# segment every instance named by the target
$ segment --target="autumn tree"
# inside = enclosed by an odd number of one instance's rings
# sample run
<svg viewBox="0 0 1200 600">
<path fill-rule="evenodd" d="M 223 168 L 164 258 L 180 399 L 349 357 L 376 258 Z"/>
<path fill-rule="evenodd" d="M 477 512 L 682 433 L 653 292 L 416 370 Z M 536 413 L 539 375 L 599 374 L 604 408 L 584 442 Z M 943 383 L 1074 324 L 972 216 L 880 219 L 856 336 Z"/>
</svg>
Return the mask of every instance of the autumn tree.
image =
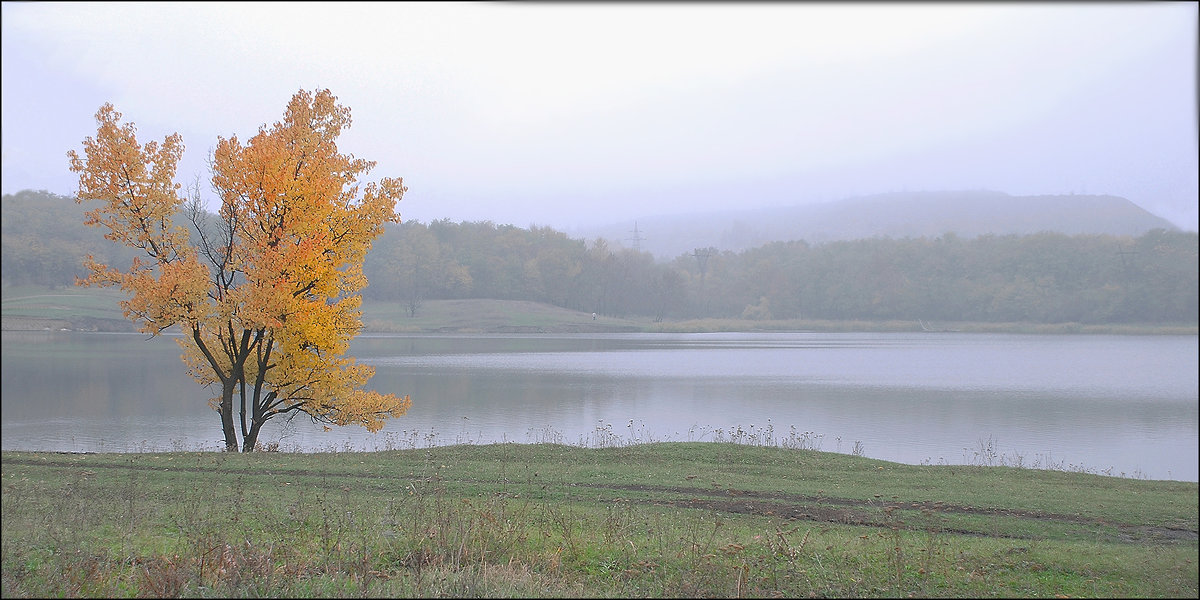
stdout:
<svg viewBox="0 0 1200 600">
<path fill-rule="evenodd" d="M 311 93 L 301 90 L 290 100 L 282 120 L 264 127 L 244 145 L 237 137 L 220 138 L 211 158 L 212 186 L 221 204 L 216 216 L 202 210 L 198 189 L 187 195 L 173 178 L 184 147 L 178 134 L 140 145 L 133 123 L 121 124 L 121 115 L 108 103 L 96 113 L 97 134 L 83 140 L 84 157 L 69 151 L 71 170 L 79 174 L 78 202 L 98 202 L 100 206 L 87 212 L 86 223 L 106 230 L 105 237 L 140 251 L 126 271 L 86 258 L 90 274 L 80 285 L 117 286 L 131 296 L 121 304 L 126 316 L 151 336 L 176 326 L 185 334 L 179 340 L 190 376 L 221 391 L 210 402 L 220 417 L 226 451 L 237 451 L 239 427 L 242 451 L 254 450 L 262 425 L 276 416 L 302 413 L 324 425 L 360 425 L 377 432 L 387 418 L 405 414 L 411 399 L 362 389 L 374 370 L 345 355 L 350 341 L 361 329 L 360 290 L 367 284 L 361 269 L 367 252 L 387 222 L 400 222 L 394 207 L 406 190 L 400 178 L 384 178 L 361 187 L 358 181 L 374 167 L 374 163 L 338 152 L 337 137 L 351 125 L 350 112 L 327 90 Z M 174 221 L 189 217 L 194 235 Z"/>
</svg>

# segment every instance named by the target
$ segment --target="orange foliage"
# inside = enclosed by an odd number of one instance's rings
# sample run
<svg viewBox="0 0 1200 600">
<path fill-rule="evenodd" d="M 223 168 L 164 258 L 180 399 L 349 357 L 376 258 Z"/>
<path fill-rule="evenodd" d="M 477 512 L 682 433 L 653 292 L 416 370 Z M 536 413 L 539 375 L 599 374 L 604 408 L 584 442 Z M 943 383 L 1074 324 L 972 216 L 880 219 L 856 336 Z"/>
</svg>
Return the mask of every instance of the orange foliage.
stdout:
<svg viewBox="0 0 1200 600">
<path fill-rule="evenodd" d="M 292 98 L 281 121 L 263 127 L 244 145 L 236 138 L 220 138 L 213 154 L 212 183 L 222 204 L 215 218 L 201 210 L 198 198 L 184 199 L 173 177 L 184 147 L 178 134 L 140 146 L 133 124 L 120 124 L 121 114 L 107 104 L 96 113 L 97 135 L 84 140 L 84 158 L 69 151 L 71 169 L 79 174 L 78 202 L 99 201 L 101 206 L 87 213 L 87 224 L 107 228 L 106 238 L 146 252 L 124 271 L 87 259 L 91 274 L 81 285 L 118 286 L 132 296 L 122 304 L 126 316 L 153 335 L 175 325 L 189 335 L 180 339 L 189 373 L 201 384 L 220 384 L 222 393 L 211 402 L 221 416 L 227 449 L 237 449 L 237 437 L 233 427 L 234 397 L 238 397 L 243 450 L 252 450 L 262 423 L 279 414 L 300 410 L 319 422 L 340 425 L 357 424 L 377 432 L 387 418 L 405 414 L 412 400 L 362 389 L 374 370 L 344 356 L 351 340 L 361 328 L 359 291 L 367 284 L 361 268 L 373 240 L 382 234 L 385 222 L 400 222 L 394 207 L 406 190 L 400 178 L 385 178 L 360 187 L 359 181 L 375 164 L 337 151 L 336 138 L 351 124 L 350 114 L 327 89 L 311 94 L 302 90 Z M 188 231 L 172 222 L 186 212 L 201 235 L 199 240 L 190 240 Z"/>
</svg>

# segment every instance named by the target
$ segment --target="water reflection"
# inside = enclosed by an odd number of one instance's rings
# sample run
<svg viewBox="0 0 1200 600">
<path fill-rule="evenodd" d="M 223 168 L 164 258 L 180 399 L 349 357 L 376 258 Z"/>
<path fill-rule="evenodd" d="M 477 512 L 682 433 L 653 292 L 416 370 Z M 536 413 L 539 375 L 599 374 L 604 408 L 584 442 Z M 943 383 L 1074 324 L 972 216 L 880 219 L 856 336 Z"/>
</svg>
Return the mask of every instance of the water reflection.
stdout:
<svg viewBox="0 0 1200 600">
<path fill-rule="evenodd" d="M 366 336 L 354 341 L 353 355 L 378 369 L 371 388 L 414 397 L 413 410 L 374 436 L 354 427 L 325 433 L 302 417 L 268 425 L 262 439 L 302 450 L 373 449 L 431 444 L 552 441 L 589 444 L 727 438 L 740 428 L 759 440 L 788 441 L 825 450 L 851 452 L 857 442 L 868 457 L 911 463 L 956 463 L 1000 459 L 1032 465 L 1068 467 L 1196 481 L 1197 477 L 1197 336 L 1032 336 L 964 334 L 623 334 L 619 335 Z M 205 402 L 211 394 L 185 376 L 173 340 L 116 334 L 9 333 L 4 333 L 3 448 L 9 449 L 81 450 L 216 449 L 221 445 L 217 418 Z"/>
</svg>

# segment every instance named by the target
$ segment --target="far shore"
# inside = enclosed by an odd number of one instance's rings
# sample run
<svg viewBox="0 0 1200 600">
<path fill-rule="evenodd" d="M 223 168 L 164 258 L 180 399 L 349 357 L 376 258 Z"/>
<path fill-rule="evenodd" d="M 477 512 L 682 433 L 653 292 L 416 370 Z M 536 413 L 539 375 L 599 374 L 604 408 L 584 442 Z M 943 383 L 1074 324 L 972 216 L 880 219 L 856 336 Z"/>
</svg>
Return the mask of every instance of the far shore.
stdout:
<svg viewBox="0 0 1200 600">
<path fill-rule="evenodd" d="M 413 312 L 409 304 L 365 299 L 362 306 L 362 334 L 456 334 L 725 333 L 796 332 L 833 333 L 893 332 L 1140 335 L 1197 335 L 1200 329 L 1196 323 L 1108 323 L 954 322 L 933 320 L 919 314 L 912 318 L 883 321 L 806 319 L 678 318 L 655 319 L 649 316 L 622 316 L 598 314 L 529 301 L 484 299 L 422 300 Z M 118 290 L 86 288 L 47 288 L 35 286 L 3 288 L 2 331 L 137 332 L 137 327 L 123 316 L 118 302 L 126 297 Z"/>
<path fill-rule="evenodd" d="M 811 332 L 815 333 L 890 332 L 1050 334 L 1147 335 L 1197 335 L 1200 331 L 1196 324 L 1124 324 L 933 322 L 918 319 L 882 321 L 700 319 L 666 319 L 658 321 L 645 317 L 625 318 L 597 315 L 529 302 L 498 300 L 445 300 L 428 302 L 412 318 L 397 305 L 365 302 L 362 334 L 479 334 L 700 333 Z M 5 314 L 0 322 L 0 330 L 9 331 L 135 332 L 137 327 L 117 314 L 96 316 L 59 313 L 45 316 Z"/>
</svg>

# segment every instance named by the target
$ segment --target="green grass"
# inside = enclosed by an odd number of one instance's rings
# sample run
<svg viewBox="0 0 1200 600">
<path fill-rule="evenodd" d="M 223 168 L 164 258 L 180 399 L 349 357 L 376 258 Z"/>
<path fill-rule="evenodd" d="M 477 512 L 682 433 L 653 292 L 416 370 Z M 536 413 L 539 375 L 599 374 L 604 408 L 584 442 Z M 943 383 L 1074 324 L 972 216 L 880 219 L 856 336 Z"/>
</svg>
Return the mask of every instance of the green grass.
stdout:
<svg viewBox="0 0 1200 600">
<path fill-rule="evenodd" d="M 118 302 L 126 297 L 119 290 L 72 287 L 65 287 L 53 289 L 39 286 L 18 286 L 3 288 L 2 315 L 51 319 L 68 319 L 82 317 L 123 320 L 124 318 Z"/>
<path fill-rule="evenodd" d="M 504 331 L 535 332 L 622 332 L 689 333 L 768 331 L 860 332 L 903 332 L 922 331 L 918 321 L 883 321 L 791 319 L 773 320 L 755 320 L 728 318 L 680 319 L 655 321 L 649 317 L 618 318 L 600 315 L 595 319 L 588 313 L 527 301 L 473 299 L 426 301 L 413 317 L 408 316 L 406 307 L 398 303 L 365 301 L 363 321 L 368 331 L 379 332 L 410 333 L 441 331 L 480 333 Z M 1076 323 L 1043 324 L 1029 323 L 976 323 L 955 322 L 934 324 L 938 330 L 984 333 L 1062 334 L 1067 333 L 1100 334 L 1195 334 L 1200 330 L 1194 325 L 1148 325 L 1126 324 L 1088 325 Z"/>
<path fill-rule="evenodd" d="M 527 301 L 467 299 L 425 301 L 414 316 L 410 317 L 406 306 L 398 303 L 364 301 L 362 321 L 369 332 L 413 332 L 452 331 L 466 333 L 482 333 L 500 331 L 543 332 L 553 331 L 620 332 L 642 331 L 648 321 L 599 316 L 595 319 L 588 313 Z"/>
<path fill-rule="evenodd" d="M 1041 597 L 1054 596 L 1193 597 L 1197 595 L 1197 484 L 1000 467 L 912 466 L 813 450 L 712 442 L 678 442 L 594 448 L 548 444 L 468 445 L 374 452 L 94 454 L 3 452 L 3 596 L 357 596 L 580 597 L 834 596 Z"/>
<path fill-rule="evenodd" d="M 728 318 L 676 319 L 657 322 L 649 317 L 616 317 L 593 314 L 529 301 L 470 299 L 467 300 L 426 300 L 411 318 L 404 303 L 363 301 L 364 331 L 379 333 L 419 333 L 432 332 L 495 333 L 647 332 L 684 333 L 766 331 L 864 332 L 901 332 L 922 331 L 916 320 L 870 321 L 843 321 L 800 319 L 776 320 L 752 320 Z M 15 329 L 48 327 L 90 330 L 133 330 L 132 324 L 126 322 L 117 303 L 125 295 L 112 289 L 66 287 L 55 289 L 33 286 L 3 288 L 2 312 L 7 327 Z M 1152 324 L 1085 325 L 1077 323 L 1040 324 L 1030 323 L 938 323 L 925 325 L 940 330 L 985 333 L 1021 333 L 1044 334 L 1073 333 L 1098 334 L 1159 334 L 1196 335 L 1200 328 L 1193 324 L 1164 325 Z"/>
</svg>

